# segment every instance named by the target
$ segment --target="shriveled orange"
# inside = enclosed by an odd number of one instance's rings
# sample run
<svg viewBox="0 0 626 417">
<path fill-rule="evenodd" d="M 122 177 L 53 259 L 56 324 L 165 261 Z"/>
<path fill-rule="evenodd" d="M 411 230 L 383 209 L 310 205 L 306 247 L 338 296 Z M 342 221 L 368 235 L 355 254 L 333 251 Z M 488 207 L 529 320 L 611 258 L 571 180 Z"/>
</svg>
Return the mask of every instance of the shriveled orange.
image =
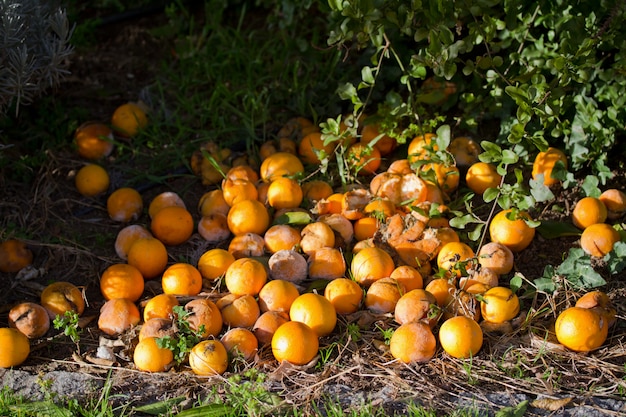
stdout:
<svg viewBox="0 0 626 417">
<path fill-rule="evenodd" d="M 274 279 L 267 282 L 258 293 L 258 301 L 261 312 L 274 311 L 288 313 L 294 300 L 300 295 L 298 288 L 292 282 L 278 279 Z"/>
<path fill-rule="evenodd" d="M 588 292 L 583 295 L 576 301 L 575 306 L 583 308 L 593 309 L 604 317 L 607 322 L 609 327 L 612 327 L 615 323 L 617 319 L 617 310 L 609 297 L 605 292 L 598 290 Z"/>
<path fill-rule="evenodd" d="M 121 136 L 130 137 L 136 136 L 139 132 L 147 126 L 148 122 L 146 112 L 139 103 L 129 102 L 118 106 L 112 115 L 111 124 L 115 132 Z"/>
<path fill-rule="evenodd" d="M 158 317 L 154 317 L 146 321 L 141 325 L 138 336 L 138 340 L 140 341 L 148 337 L 162 338 L 165 337 L 175 337 L 177 331 L 172 320 Z"/>
<path fill-rule="evenodd" d="M 0 243 L 0 272 L 10 273 L 17 272 L 26 267 L 32 264 L 34 256 L 32 251 L 28 247 L 25 242 L 18 239 L 8 239 Z"/>
<path fill-rule="evenodd" d="M 403 285 L 393 278 L 385 277 L 373 282 L 367 289 L 364 301 L 365 307 L 372 312 L 377 314 L 381 314 L 393 312 L 398 301 L 406 291 Z"/>
<path fill-rule="evenodd" d="M 129 187 L 123 187 L 112 192 L 107 199 L 107 212 L 112 220 L 125 223 L 135 220 L 137 220 L 142 213 L 144 207 L 141 195 L 137 190 Z"/>
<path fill-rule="evenodd" d="M 163 208 L 157 212 L 152 218 L 150 226 L 152 232 L 155 237 L 160 240 L 166 245 L 175 246 L 185 243 L 192 235 L 194 230 L 194 221 L 192 215 L 186 208 L 177 206 L 172 206 Z"/>
<path fill-rule="evenodd" d="M 321 132 L 316 131 L 310 133 L 303 137 L 298 146 L 298 154 L 303 163 L 318 166 L 321 162 L 322 159 L 331 159 L 336 145 L 336 143 L 331 141 L 325 144 L 325 142 Z"/>
<path fill-rule="evenodd" d="M 445 308 L 453 302 L 457 288 L 452 282 L 445 278 L 434 278 L 428 282 L 424 289 L 435 297 L 437 303 L 441 308 Z"/>
<path fill-rule="evenodd" d="M 268 157 L 261 163 L 260 170 L 260 176 L 263 181 L 268 182 L 283 176 L 294 176 L 304 172 L 304 167 L 300 159 L 295 155 L 285 152 L 277 152 Z"/>
<path fill-rule="evenodd" d="M 349 220 L 356 220 L 365 216 L 364 209 L 371 200 L 372 196 L 368 189 L 357 188 L 356 189 L 350 190 L 344 193 L 341 202 L 341 214 Z"/>
<path fill-rule="evenodd" d="M 10 368 L 19 366 L 27 359 L 30 353 L 30 346 L 29 339 L 22 333 L 16 329 L 10 328 L 0 328 L 0 345 L 2 348 L 0 351 L 0 368 Z"/>
<path fill-rule="evenodd" d="M 359 142 L 357 142 L 349 146 L 346 151 L 345 159 L 349 167 L 358 175 L 373 175 L 378 169 L 382 163 L 380 150 L 378 148 Z"/>
<path fill-rule="evenodd" d="M 244 328 L 231 328 L 220 338 L 220 341 L 224 346 L 231 357 L 242 357 L 245 361 L 249 361 L 253 359 L 258 351 L 259 343 L 255 335 L 251 330 Z"/>
<path fill-rule="evenodd" d="M 302 189 L 296 180 L 286 177 L 280 177 L 271 181 L 267 191 L 267 201 L 270 206 L 276 209 L 297 208 L 302 203 L 303 195 Z"/>
<path fill-rule="evenodd" d="M 618 189 L 613 188 L 603 191 L 598 198 L 603 202 L 607 209 L 607 218 L 610 220 L 616 220 L 622 217 L 626 212 L 626 193 Z"/>
<path fill-rule="evenodd" d="M 414 172 L 409 163 L 408 159 L 404 158 L 405 159 L 396 159 L 390 163 L 388 168 L 386 172 L 388 173 L 402 175 L 409 174 Z"/>
<path fill-rule="evenodd" d="M 321 200 L 329 198 L 333 193 L 333 189 L 330 184 L 324 181 L 320 180 L 311 180 L 301 184 L 303 195 L 303 200 L 311 202 L 317 202 Z"/>
<path fill-rule="evenodd" d="M 588 309 L 574 306 L 566 309 L 560 313 L 555 322 L 555 331 L 558 341 L 567 348 L 579 352 L 586 352 L 594 350 L 602 346 L 606 340 L 608 333 L 608 322 L 603 316 L 593 309 Z"/>
<path fill-rule="evenodd" d="M 331 247 L 322 247 L 310 253 L 308 260 L 308 274 L 310 279 L 321 279 L 330 280 L 345 276 L 346 270 L 346 263 L 342 251 L 337 248 Z"/>
<path fill-rule="evenodd" d="M 483 267 L 487 267 L 499 275 L 508 274 L 512 269 L 514 265 L 514 256 L 510 249 L 504 244 L 497 242 L 489 242 L 481 247 L 477 255 L 479 264 Z"/>
<path fill-rule="evenodd" d="M 546 151 L 539 152 L 533 163 L 532 174 L 533 179 L 537 180 L 539 175 L 543 174 L 543 183 L 548 186 L 553 185 L 559 182 L 559 180 L 552 177 L 552 172 L 557 162 L 561 161 L 567 169 L 567 156 L 560 150 L 551 146 Z"/>
<path fill-rule="evenodd" d="M 174 359 L 173 351 L 164 347 L 159 347 L 156 337 L 148 337 L 141 340 L 136 346 L 133 353 L 133 361 L 137 369 L 147 372 L 165 372 L 173 365 Z"/>
<path fill-rule="evenodd" d="M 581 248 L 588 254 L 595 257 L 602 257 L 604 256 L 613 250 L 614 246 L 620 239 L 620 235 L 615 228 L 608 224 L 604 223 L 598 223 L 589 226 L 583 230 L 580 240 Z"/>
<path fill-rule="evenodd" d="M 326 214 L 340 214 L 342 211 L 342 200 L 345 194 L 341 193 L 333 193 L 328 197 L 317 202 L 316 207 L 317 212 L 321 215 Z"/>
<path fill-rule="evenodd" d="M 317 335 L 321 337 L 329 335 L 335 328 L 337 321 L 337 314 L 333 306 L 328 299 L 321 295 L 314 293 L 306 293 L 297 297 L 292 303 L 289 312 L 290 320 L 304 323 L 314 330 Z"/>
<path fill-rule="evenodd" d="M 265 247 L 269 253 L 273 254 L 281 250 L 290 250 L 300 244 L 301 238 L 300 231 L 292 226 L 284 224 L 275 224 L 268 228 L 263 237 L 265 245 Z"/>
<path fill-rule="evenodd" d="M 205 376 L 222 375 L 228 368 L 229 362 L 227 350 L 223 343 L 217 340 L 203 340 L 194 346 L 189 353 L 189 364 L 193 372 L 197 375 Z"/>
<path fill-rule="evenodd" d="M 152 233 L 144 226 L 138 224 L 134 224 L 123 227 L 117 234 L 114 246 L 117 255 L 123 260 L 127 260 L 129 250 L 133 243 L 140 238 L 149 238 L 153 237 Z"/>
<path fill-rule="evenodd" d="M 100 310 L 98 321 L 98 328 L 107 335 L 116 336 L 121 334 L 131 329 L 139 324 L 141 317 L 139 310 L 135 303 L 125 298 L 117 298 L 106 301 Z"/>
<path fill-rule="evenodd" d="M 273 356 L 277 361 L 281 362 L 286 361 L 295 365 L 304 365 L 312 361 L 318 353 L 319 347 L 319 339 L 317 333 L 310 327 L 306 324 L 298 321 L 288 321 L 278 327 L 272 337 L 271 344 Z"/>
<path fill-rule="evenodd" d="M 430 159 L 429 155 L 431 150 L 436 151 L 438 150 L 438 146 L 434 142 L 436 135 L 432 133 L 426 133 L 426 134 L 417 136 L 410 141 L 407 150 L 407 158 L 408 162 L 412 165 L 421 160 Z"/>
<path fill-rule="evenodd" d="M 206 216 L 217 213 L 226 216 L 231 207 L 226 203 L 224 197 L 222 189 L 214 189 L 216 190 L 209 191 L 203 194 L 200 199 L 198 205 L 198 211 L 201 216 Z"/>
<path fill-rule="evenodd" d="M 275 311 L 265 311 L 257 319 L 253 327 L 253 332 L 257 339 L 260 345 L 265 345 L 270 344 L 273 336 L 277 329 L 283 324 L 289 320 L 288 314 Z"/>
<path fill-rule="evenodd" d="M 251 295 L 256 296 L 267 282 L 268 274 L 264 265 L 259 261 L 253 258 L 241 258 L 235 260 L 226 270 L 224 281 L 229 292 L 238 295 Z"/>
<path fill-rule="evenodd" d="M 396 213 L 396 205 L 390 200 L 386 198 L 374 198 L 368 203 L 364 207 L 363 211 L 366 216 L 371 216 L 383 219 L 385 219 L 391 216 Z"/>
<path fill-rule="evenodd" d="M 75 177 L 75 186 L 80 194 L 86 197 L 93 197 L 104 193 L 108 190 L 110 183 L 109 173 L 101 166 L 96 164 L 87 164 L 79 169 Z"/>
<path fill-rule="evenodd" d="M 176 193 L 172 191 L 166 191 L 161 193 L 160 193 L 152 199 L 148 207 L 148 213 L 151 218 L 161 209 L 167 207 L 176 206 L 186 208 L 184 200 Z"/>
<path fill-rule="evenodd" d="M 239 201 L 248 200 L 257 200 L 259 195 L 257 187 L 254 183 L 246 179 L 233 179 L 226 178 L 222 182 L 223 197 L 227 204 L 231 207 Z"/>
<path fill-rule="evenodd" d="M 335 233 L 335 247 L 346 247 L 354 240 L 354 232 L 353 223 L 347 219 L 341 214 L 326 214 L 318 216 L 317 220 L 329 225 Z"/>
<path fill-rule="evenodd" d="M 251 295 L 238 295 L 230 293 L 224 296 L 215 302 L 221 312 L 224 325 L 232 327 L 242 327 L 251 328 L 259 317 L 261 312 L 257 300 Z"/>
<path fill-rule="evenodd" d="M 438 338 L 441 345 L 445 352 L 454 357 L 460 359 L 470 358 L 475 356 L 481 348 L 483 343 L 483 333 L 479 324 L 471 318 L 461 315 L 450 318 L 443 322 L 439 330 Z"/>
<path fill-rule="evenodd" d="M 589 196 L 578 200 L 571 214 L 573 224 L 580 229 L 584 229 L 593 224 L 606 222 L 608 212 L 606 207 L 602 201 L 598 198 Z"/>
<path fill-rule="evenodd" d="M 235 235 L 240 235 L 246 233 L 254 233 L 263 235 L 270 225 L 270 218 L 267 208 L 260 202 L 256 200 L 243 200 L 233 205 L 230 210 L 227 217 L 228 226 L 231 232 Z"/>
<path fill-rule="evenodd" d="M 336 313 L 342 315 L 352 314 L 359 310 L 364 296 L 363 290 L 359 284 L 349 278 L 342 277 L 334 279 L 327 284 L 324 290 L 324 297 L 329 300 L 335 309 Z"/>
<path fill-rule="evenodd" d="M 217 337 L 222 330 L 223 322 L 222 316 L 220 311 L 215 302 L 205 298 L 198 298 L 187 302 L 184 307 L 185 311 L 189 313 L 187 320 L 191 329 L 198 332 L 202 327 L 204 330 L 201 336 L 202 338 L 206 338 L 210 336 Z"/>
<path fill-rule="evenodd" d="M 483 290 L 493 287 L 498 286 L 499 280 L 499 275 L 488 267 L 484 266 L 480 266 L 479 268 L 473 268 L 467 272 L 469 272 L 469 276 L 460 278 L 458 285 L 459 288 L 474 294 L 484 292 Z M 477 284 L 482 284 L 475 287 L 472 287 Z"/>
<path fill-rule="evenodd" d="M 367 247 L 355 254 L 351 262 L 350 271 L 354 280 L 361 285 L 367 287 L 375 281 L 385 277 L 389 277 L 395 268 L 395 265 L 391 255 L 381 248 L 375 247 Z"/>
<path fill-rule="evenodd" d="M 303 229 L 302 228 L 300 245 L 303 252 L 308 255 L 317 250 L 323 247 L 334 247 L 335 243 L 335 236 L 332 228 L 328 224 L 318 221 L 307 224 Z"/>
<path fill-rule="evenodd" d="M 110 155 L 114 148 L 113 133 L 110 127 L 105 124 L 97 122 L 86 122 L 77 128 L 74 134 L 74 142 L 77 148 L 78 154 L 83 158 L 90 160 L 94 160 L 101 159 Z"/>
<path fill-rule="evenodd" d="M 48 312 L 51 319 L 54 319 L 57 315 L 62 316 L 69 311 L 73 311 L 80 315 L 84 312 L 85 306 L 85 300 L 81 289 L 69 282 L 61 281 L 57 281 L 46 286 L 40 296 L 40 303 Z"/>
<path fill-rule="evenodd" d="M 144 279 L 140 271 L 134 266 L 129 264 L 119 263 L 111 265 L 105 269 L 100 278 L 100 286 L 101 292 L 105 300 L 117 298 L 125 298 L 135 302 L 140 298 L 144 290 Z"/>
<path fill-rule="evenodd" d="M 464 272 L 470 268 L 475 257 L 475 254 L 472 248 L 467 244 L 463 242 L 456 242 L 452 241 L 445 244 L 439 251 L 437 257 L 437 266 L 452 275 L 459 277 L 463 275 L 468 275 Z"/>
<path fill-rule="evenodd" d="M 207 242 L 214 243 L 219 243 L 227 240 L 232 235 L 228 225 L 227 216 L 221 213 L 213 213 L 202 217 L 199 221 L 197 227 L 198 232 Z"/>
<path fill-rule="evenodd" d="M 409 265 L 400 265 L 395 268 L 390 275 L 390 277 L 395 279 L 399 283 L 403 285 L 406 291 L 410 291 L 414 289 L 419 289 L 423 288 L 423 277 L 418 269 Z"/>
<path fill-rule="evenodd" d="M 308 271 L 306 258 L 298 252 L 294 250 L 281 250 L 270 256 L 268 263 L 270 275 L 272 279 L 281 279 L 296 283 L 302 283 L 307 277 Z"/>
<path fill-rule="evenodd" d="M 516 317 L 520 311 L 520 304 L 519 299 L 515 293 L 510 288 L 499 286 L 488 289 L 483 295 L 480 303 L 482 316 L 485 321 L 498 324 L 512 319 Z"/>
<path fill-rule="evenodd" d="M 232 180 L 239 179 L 243 179 L 248 181 L 254 184 L 259 181 L 259 175 L 257 171 L 248 164 L 243 164 L 231 167 L 226 173 L 226 179 L 230 179 Z"/>
<path fill-rule="evenodd" d="M 429 325 L 422 322 L 409 322 L 398 327 L 394 332 L 390 340 L 389 346 L 391 355 L 396 359 L 404 363 L 425 362 L 429 361 L 434 355 L 436 351 L 436 339 Z"/>
<path fill-rule="evenodd" d="M 174 295 L 162 293 L 154 296 L 148 300 L 143 309 L 143 318 L 144 323 L 153 318 L 161 318 L 171 320 L 174 318 L 175 314 L 173 308 L 176 306 L 180 305 L 178 299 Z"/>
<path fill-rule="evenodd" d="M 312 121 L 305 117 L 298 116 L 289 119 L 281 128 L 277 134 L 278 138 L 288 137 L 289 138 L 299 139 L 311 132 L 319 130 L 319 127 L 315 125 Z"/>
<path fill-rule="evenodd" d="M 229 266 L 235 261 L 235 257 L 231 253 L 224 249 L 220 248 L 214 248 L 207 251 L 200 256 L 197 267 L 203 278 L 210 280 L 214 280 L 224 275 Z"/>
<path fill-rule="evenodd" d="M 506 216 L 513 210 L 509 209 L 498 212 L 493 218 L 489 226 L 489 232 L 491 241 L 501 243 L 509 248 L 513 252 L 519 252 L 528 247 L 534 238 L 535 234 L 535 229 L 526 223 L 524 219 L 530 219 L 529 213 L 524 211 L 520 211 L 517 218 L 511 220 Z"/>
<path fill-rule="evenodd" d="M 401 324 L 420 321 L 427 323 L 432 327 L 436 324 L 439 316 L 438 312 L 437 301 L 434 295 L 423 289 L 414 289 L 407 292 L 400 297 L 397 302 L 394 309 L 394 318 L 397 323 Z"/>
<path fill-rule="evenodd" d="M 168 253 L 166 247 L 160 240 L 152 237 L 140 238 L 134 241 L 129 250 L 127 262 L 138 269 L 144 279 L 151 279 L 156 277 L 162 273 L 167 266 L 168 260 Z"/>
<path fill-rule="evenodd" d="M 263 237 L 254 233 L 244 233 L 246 234 L 239 235 L 232 238 L 228 246 L 228 251 L 237 259 L 251 257 L 262 257 L 265 251 L 265 242 Z"/>
<path fill-rule="evenodd" d="M 191 264 L 180 262 L 169 266 L 163 273 L 161 281 L 163 290 L 163 292 L 167 294 L 187 296 L 193 296 L 199 294 L 202 289 L 202 277 L 198 269 Z"/>
<path fill-rule="evenodd" d="M 499 186 L 502 179 L 502 176 L 497 172 L 496 167 L 492 164 L 484 162 L 476 162 L 468 168 L 465 178 L 467 186 L 476 194 L 481 195 L 489 188 L 495 188 Z"/>
<path fill-rule="evenodd" d="M 360 142 L 367 145 L 375 146 L 380 152 L 381 156 L 385 156 L 391 154 L 397 146 L 397 140 L 389 135 L 380 132 L 380 126 L 375 123 L 364 124 L 361 133 Z"/>
<path fill-rule="evenodd" d="M 468 137 L 457 137 L 452 140 L 448 146 L 447 151 L 451 153 L 455 161 L 457 166 L 464 167 L 469 167 L 479 161 L 478 157 L 481 152 L 480 145 L 474 140 Z"/>
<path fill-rule="evenodd" d="M 10 308 L 8 315 L 8 321 L 9 327 L 14 328 L 18 330 L 30 339 L 36 339 L 45 335 L 49 331 L 51 321 L 47 310 L 41 305 L 34 302 L 22 302 Z"/>
</svg>

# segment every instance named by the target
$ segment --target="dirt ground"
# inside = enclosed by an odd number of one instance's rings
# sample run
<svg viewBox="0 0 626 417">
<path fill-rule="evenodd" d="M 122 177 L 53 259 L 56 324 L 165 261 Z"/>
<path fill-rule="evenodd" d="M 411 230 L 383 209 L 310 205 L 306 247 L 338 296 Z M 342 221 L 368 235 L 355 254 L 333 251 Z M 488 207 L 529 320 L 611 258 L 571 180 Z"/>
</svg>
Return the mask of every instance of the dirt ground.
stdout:
<svg viewBox="0 0 626 417">
<path fill-rule="evenodd" d="M 322 339 L 321 347 L 335 346 L 331 360 L 319 370 L 315 363 L 304 367 L 278 366 L 267 347 L 262 348 L 253 364 L 240 364 L 222 377 L 198 378 L 185 368 L 156 376 L 138 372 L 133 367 L 128 346 L 114 346 L 115 360 L 113 364 L 103 363 L 93 359 L 102 339 L 95 322 L 102 301 L 97 279 L 105 267 L 118 261 L 113 248 L 115 236 L 121 226 L 108 219 L 103 199 L 82 199 L 73 187 L 72 175 L 81 162 L 72 149 L 69 136 L 67 152 L 49 153 L 32 183 L 26 184 L 3 178 L 0 208 L 0 224 L 4 230 L 26 230 L 31 237 L 26 241 L 35 254 L 34 268 L 21 274 L 0 274 L 5 289 L 0 296 L 0 325 L 7 325 L 6 313 L 12 304 L 21 301 L 36 301 L 43 286 L 52 281 L 70 281 L 84 288 L 89 303 L 83 319 L 84 328 L 79 347 L 53 329 L 48 337 L 33 343 L 31 356 L 19 371 L 1 372 L 3 384 L 33 395 L 41 395 L 40 380 L 49 374 L 72 381 L 72 375 L 92 377 L 96 392 L 108 379 L 112 384 L 112 401 L 119 404 L 147 404 L 172 398 L 181 398 L 180 407 L 188 406 L 212 392 L 222 395 L 230 394 L 228 377 L 238 371 L 253 367 L 269 375 L 265 387 L 310 415 L 322 413 L 313 407 L 326 398 L 334 398 L 346 410 L 367 402 L 384 406 L 388 414 L 407 412 L 407 401 L 415 401 L 444 413 L 461 406 L 478 406 L 481 415 L 492 415 L 502 407 L 515 405 L 526 399 L 534 404 L 526 415 L 621 415 L 625 412 L 626 378 L 624 342 L 626 281 L 624 274 L 608 277 L 606 290 L 618 307 L 618 322 L 611 332 L 606 346 L 588 356 L 563 351 L 549 336 L 550 313 L 541 320 L 525 323 L 523 313 L 511 334 L 488 333 L 481 353 L 469 363 L 452 359 L 439 352 L 433 360 L 425 364 L 403 365 L 393 362 L 378 330 L 393 326 L 392 317 L 363 312 L 339 319 L 337 334 Z M 95 120 L 108 120 L 111 110 L 124 102 L 138 99 L 143 88 L 157 78 L 160 62 L 171 55 L 170 49 L 152 36 L 148 29 L 164 22 L 159 14 L 107 25 L 98 30 L 96 45 L 88 50 L 77 50 L 70 67 L 71 75 L 54 94 L 63 105 L 79 106 Z M 516 257 L 516 270 L 531 280 L 542 275 L 545 264 L 559 265 L 570 247 L 577 247 L 577 236 L 548 239 L 538 236 L 530 247 Z M 184 201 L 193 209 L 205 189 L 197 180 L 188 187 L 191 176 L 174 179 L 159 187 L 146 184 L 143 195 L 146 202 L 161 191 L 185 189 Z M 550 206 L 536 208 L 540 218 L 566 221 L 580 190 L 556 190 L 558 205 L 565 208 L 561 213 L 550 210 Z M 171 258 L 196 260 L 210 246 L 196 233 L 188 244 L 170 250 Z M 362 328 L 360 340 L 340 340 L 338 335 L 345 336 L 348 323 L 358 323 Z M 618 187 L 626 185 L 625 173 L 616 170 L 616 176 L 609 185 Z M 528 297 L 522 299 L 527 308 L 541 306 L 544 301 Z M 147 284 L 146 297 L 159 290 L 157 282 Z M 220 296 L 209 286 L 205 294 L 210 297 Z M 74 395 L 77 391 L 65 391 L 59 386 L 60 395 Z M 573 300 L 574 291 L 562 301 Z M 81 386 L 90 385 L 82 379 Z"/>
</svg>

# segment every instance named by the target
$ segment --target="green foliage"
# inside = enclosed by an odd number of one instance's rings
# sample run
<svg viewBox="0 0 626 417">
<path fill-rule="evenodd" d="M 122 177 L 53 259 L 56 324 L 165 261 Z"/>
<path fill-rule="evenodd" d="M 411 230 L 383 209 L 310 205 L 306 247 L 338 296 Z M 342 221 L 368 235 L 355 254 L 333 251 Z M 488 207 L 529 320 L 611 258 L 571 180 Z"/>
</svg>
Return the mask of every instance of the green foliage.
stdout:
<svg viewBox="0 0 626 417">
<path fill-rule="evenodd" d="M 169 349 L 173 352 L 176 363 L 180 364 L 186 360 L 191 349 L 202 340 L 202 336 L 205 330 L 204 325 L 201 325 L 197 330 L 193 330 L 190 326 L 188 318 L 191 313 L 182 306 L 173 306 L 174 318 L 174 326 L 176 330 L 174 337 L 168 336 L 157 338 L 157 345 L 161 348 L 165 348 Z"/>
<path fill-rule="evenodd" d="M 53 321 L 53 327 L 58 330 L 59 329 L 63 329 L 63 334 L 69 337 L 74 343 L 78 344 L 80 341 L 80 334 L 82 333 L 82 329 L 79 325 L 79 317 L 78 313 L 72 310 L 70 310 L 65 312 L 63 316 L 57 314 Z"/>
</svg>

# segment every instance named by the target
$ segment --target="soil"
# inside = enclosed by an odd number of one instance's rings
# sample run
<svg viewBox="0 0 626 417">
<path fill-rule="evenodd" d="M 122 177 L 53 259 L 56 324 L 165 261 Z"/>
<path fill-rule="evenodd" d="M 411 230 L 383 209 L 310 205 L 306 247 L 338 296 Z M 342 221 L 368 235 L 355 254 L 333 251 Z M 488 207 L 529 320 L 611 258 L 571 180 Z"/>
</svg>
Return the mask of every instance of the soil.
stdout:
<svg viewBox="0 0 626 417">
<path fill-rule="evenodd" d="M 95 322 L 102 302 L 97 279 L 107 265 L 120 262 L 112 248 L 117 231 L 123 226 L 108 219 L 104 199 L 84 199 L 77 194 L 71 177 L 82 162 L 70 146 L 66 151 L 47 152 L 33 182 L 18 182 L 11 176 L 2 179 L 1 230 L 20 231 L 35 255 L 33 267 L 16 274 L 0 274 L 5 289 L 0 296 L 0 325 L 7 326 L 7 310 L 19 301 L 38 301 L 41 289 L 52 281 L 70 281 L 84 289 L 88 305 L 81 322 L 82 332 L 79 345 L 53 328 L 46 337 L 32 342 L 31 357 L 18 369 L 0 371 L 3 385 L 34 400 L 52 395 L 60 400 L 68 397 L 94 401 L 105 386 L 111 389 L 110 401 L 120 407 L 117 413 L 128 416 L 132 407 L 176 399 L 165 407 L 173 410 L 186 408 L 209 396 L 233 399 L 230 377 L 253 368 L 268 375 L 264 387 L 307 415 L 330 414 L 320 404 L 332 397 L 344 411 L 368 403 L 383 407 L 386 415 L 407 413 L 411 401 L 445 413 L 460 407 L 475 407 L 480 415 L 494 415 L 498 410 L 529 401 L 528 415 L 624 415 L 626 384 L 624 341 L 626 278 L 623 273 L 609 277 L 600 261 L 593 265 L 607 278 L 605 289 L 618 308 L 618 320 L 603 348 L 586 356 L 562 350 L 548 330 L 556 312 L 572 302 L 579 291 L 569 287 L 556 297 L 522 296 L 525 310 L 509 332 L 487 332 L 481 354 L 469 361 L 454 360 L 440 351 L 428 363 L 405 365 L 392 361 L 380 330 L 395 327 L 391 316 L 362 312 L 340 319 L 336 333 L 321 340 L 322 351 L 331 353 L 330 359 L 299 367 L 276 364 L 268 347 L 262 347 L 253 363 L 236 362 L 223 377 L 199 378 L 184 366 L 156 376 L 135 370 L 131 358 L 133 333 L 122 336 L 121 342 L 111 348 L 115 355 L 112 362 L 95 359 L 98 347 L 104 342 Z M 99 27 L 94 47 L 77 49 L 70 63 L 71 75 L 52 96 L 65 107 L 81 107 L 92 120 L 108 120 L 113 108 L 129 100 L 137 100 L 157 76 L 163 59 L 174 59 L 169 46 L 154 38 L 149 30 L 165 23 L 165 17 L 159 13 Z M 541 276 L 546 265 L 559 265 L 570 248 L 579 246 L 577 235 L 548 239 L 538 235 L 529 248 L 517 255 L 515 270 L 529 281 Z M 165 190 L 185 190 L 183 198 L 191 209 L 207 189 L 190 175 L 175 177 L 161 185 L 143 184 L 144 202 Z M 555 188 L 556 199 L 548 206 L 533 210 L 539 219 L 567 222 L 574 202 L 580 195 L 579 187 L 566 190 Z M 169 249 L 171 259 L 185 259 L 192 263 L 210 246 L 196 233 L 187 244 Z M 357 341 L 347 337 L 348 324 L 358 324 L 362 336 Z M 624 172 L 617 171 L 609 186 L 623 187 L 626 182 Z M 158 282 L 148 282 L 144 299 L 160 291 Z M 203 295 L 216 299 L 221 292 L 208 284 Z M 22 145 L 16 137 L 14 147 L 24 154 L 37 152 Z M 264 412 L 270 416 L 281 411 L 264 402 Z M 538 319 L 525 321 L 524 313 L 536 314 Z M 147 223 L 147 214 L 137 222 Z"/>
</svg>

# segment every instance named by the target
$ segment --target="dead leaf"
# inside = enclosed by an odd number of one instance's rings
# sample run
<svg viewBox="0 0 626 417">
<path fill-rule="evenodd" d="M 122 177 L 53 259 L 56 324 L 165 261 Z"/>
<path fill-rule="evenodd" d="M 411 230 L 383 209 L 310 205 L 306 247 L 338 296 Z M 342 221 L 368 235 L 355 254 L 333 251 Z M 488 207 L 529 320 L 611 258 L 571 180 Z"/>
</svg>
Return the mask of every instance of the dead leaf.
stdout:
<svg viewBox="0 0 626 417">
<path fill-rule="evenodd" d="M 555 411 L 560 409 L 564 407 L 574 399 L 571 397 L 567 397 L 559 399 L 545 398 L 538 398 L 531 402 L 531 406 L 537 408 L 550 411 Z"/>
</svg>

